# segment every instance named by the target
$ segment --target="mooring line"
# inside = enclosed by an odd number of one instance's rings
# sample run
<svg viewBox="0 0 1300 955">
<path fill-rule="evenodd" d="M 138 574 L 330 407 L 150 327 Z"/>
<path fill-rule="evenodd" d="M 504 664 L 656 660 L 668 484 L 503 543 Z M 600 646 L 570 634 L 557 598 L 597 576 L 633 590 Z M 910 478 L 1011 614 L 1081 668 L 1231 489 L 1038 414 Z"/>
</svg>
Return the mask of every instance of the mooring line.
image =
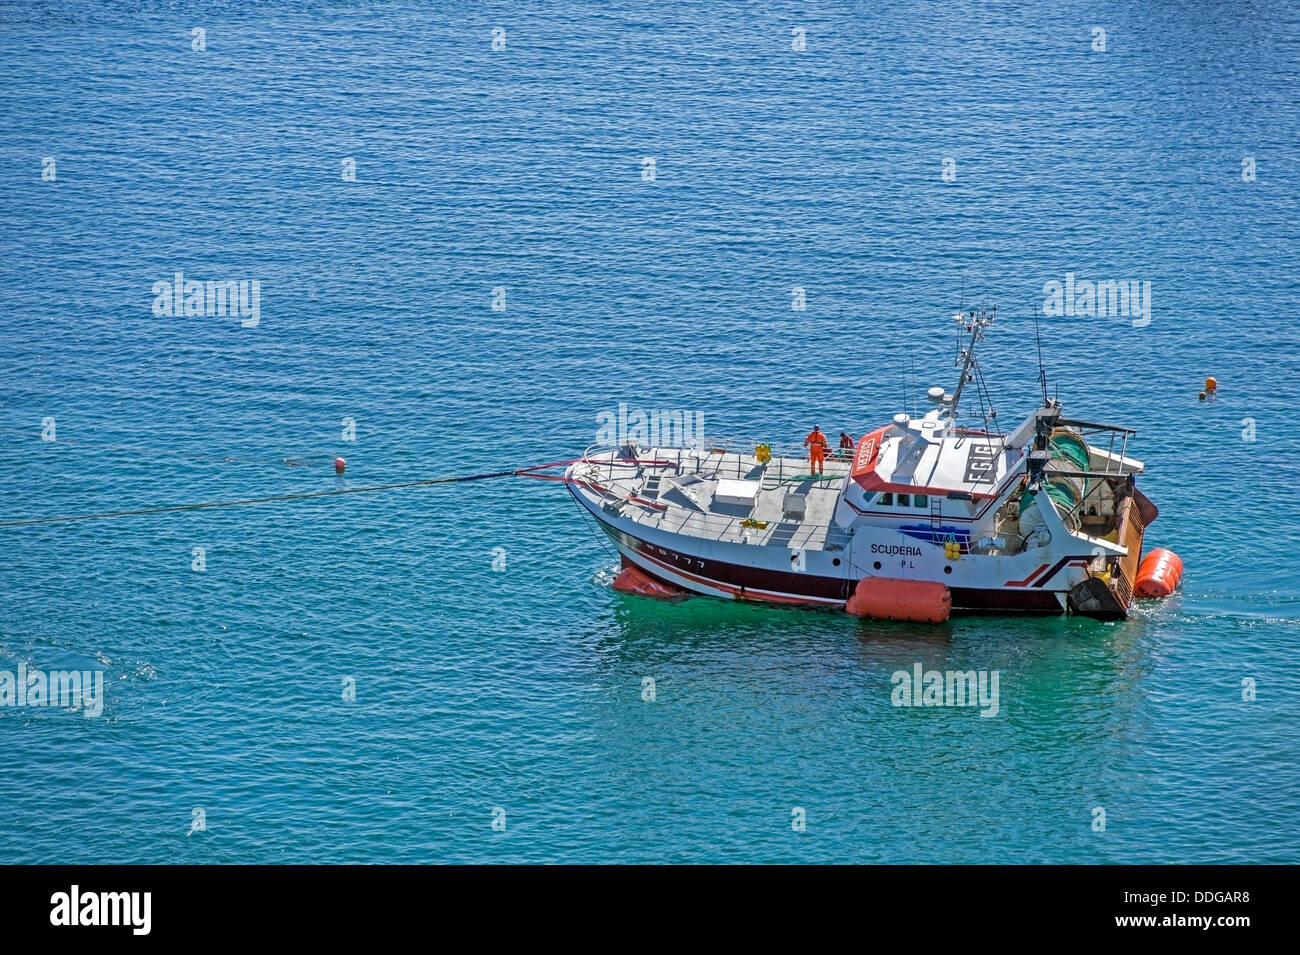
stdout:
<svg viewBox="0 0 1300 955">
<path fill-rule="evenodd" d="M 471 475 L 449 476 L 386 484 L 224 500 L 121 510 L 30 518 L 0 522 L 0 528 L 71 522 L 251 505 L 295 501 L 351 494 L 367 493 L 453 483 L 458 483 L 516 476 L 538 477 L 533 472 L 571 464 L 573 461 L 561 461 L 521 468 Z"/>
</svg>

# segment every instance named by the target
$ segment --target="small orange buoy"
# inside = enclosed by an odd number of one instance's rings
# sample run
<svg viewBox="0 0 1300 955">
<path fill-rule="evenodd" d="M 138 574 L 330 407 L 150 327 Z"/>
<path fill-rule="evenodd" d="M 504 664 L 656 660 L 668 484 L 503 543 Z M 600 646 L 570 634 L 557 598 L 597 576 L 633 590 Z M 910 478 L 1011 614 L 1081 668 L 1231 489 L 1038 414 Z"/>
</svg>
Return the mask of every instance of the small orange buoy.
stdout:
<svg viewBox="0 0 1300 955">
<path fill-rule="evenodd" d="M 1136 596 L 1147 598 L 1163 598 L 1172 594 L 1180 582 L 1184 567 L 1182 560 L 1172 551 L 1160 547 L 1148 553 L 1139 566 L 1135 583 Z"/>
<path fill-rule="evenodd" d="M 626 564 L 612 583 L 612 587 L 619 592 L 670 600 L 677 600 L 685 596 L 684 592 L 678 588 L 654 578 L 634 565 Z"/>
<path fill-rule="evenodd" d="M 1205 380 L 1205 390 L 1208 394 L 1214 392 L 1217 388 L 1217 380 L 1213 377 L 1207 377 Z"/>
<path fill-rule="evenodd" d="M 344 474 L 346 467 L 346 460 L 340 456 L 334 459 L 334 468 L 337 474 Z"/>
<path fill-rule="evenodd" d="M 952 602 L 950 589 L 945 585 L 934 581 L 921 581 L 887 578 L 864 577 L 858 583 L 844 609 L 849 613 L 869 618 L 931 623 L 941 623 L 947 621 L 950 615 Z"/>
</svg>

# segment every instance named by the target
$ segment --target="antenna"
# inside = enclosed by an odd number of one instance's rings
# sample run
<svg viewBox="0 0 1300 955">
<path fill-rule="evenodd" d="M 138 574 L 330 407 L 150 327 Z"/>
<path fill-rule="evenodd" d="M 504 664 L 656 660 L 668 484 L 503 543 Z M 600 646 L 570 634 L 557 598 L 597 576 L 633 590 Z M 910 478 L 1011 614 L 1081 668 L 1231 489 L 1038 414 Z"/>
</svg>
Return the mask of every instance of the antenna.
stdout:
<svg viewBox="0 0 1300 955">
<path fill-rule="evenodd" d="M 1039 373 L 1038 378 L 1043 397 L 1044 407 L 1048 405 L 1047 383 L 1043 364 L 1038 312 L 1035 309 L 1033 313 L 1035 328 L 1035 332 L 1037 347 L 1037 356 Z"/>
<path fill-rule="evenodd" d="M 959 308 L 954 318 L 957 324 L 956 355 L 955 353 L 954 363 L 960 365 L 963 357 L 962 342 L 962 326 L 964 322 L 965 309 L 964 308 L 964 291 L 965 281 L 963 272 L 961 279 L 961 291 L 959 301 Z"/>
<path fill-rule="evenodd" d="M 916 396 L 917 390 L 916 377 L 914 367 L 914 356 L 909 352 L 909 372 L 911 379 L 913 417 L 919 416 L 919 408 Z"/>
</svg>

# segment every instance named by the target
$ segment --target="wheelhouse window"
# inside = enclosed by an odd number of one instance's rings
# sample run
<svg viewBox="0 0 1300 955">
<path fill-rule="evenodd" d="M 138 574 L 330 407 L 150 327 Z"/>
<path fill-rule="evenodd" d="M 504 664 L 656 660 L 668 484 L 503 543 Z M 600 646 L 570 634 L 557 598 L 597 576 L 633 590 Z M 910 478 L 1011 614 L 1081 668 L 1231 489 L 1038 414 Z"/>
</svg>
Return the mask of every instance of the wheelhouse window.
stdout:
<svg viewBox="0 0 1300 955">
<path fill-rule="evenodd" d="M 914 494 L 913 497 L 913 507 L 924 508 L 928 506 L 928 500 L 926 495 Z"/>
<path fill-rule="evenodd" d="M 910 495 L 905 493 L 900 493 L 898 496 L 898 506 L 903 507 L 910 507 Z"/>
<path fill-rule="evenodd" d="M 893 506 L 893 492 L 882 492 L 876 502 L 879 506 Z"/>
</svg>

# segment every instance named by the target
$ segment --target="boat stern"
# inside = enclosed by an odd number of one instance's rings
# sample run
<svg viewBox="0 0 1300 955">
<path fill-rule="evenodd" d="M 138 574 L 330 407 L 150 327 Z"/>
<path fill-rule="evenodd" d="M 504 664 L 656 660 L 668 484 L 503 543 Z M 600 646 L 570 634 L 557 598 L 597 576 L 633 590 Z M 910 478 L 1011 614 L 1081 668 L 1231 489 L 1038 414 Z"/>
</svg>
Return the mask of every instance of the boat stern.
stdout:
<svg viewBox="0 0 1300 955">
<path fill-rule="evenodd" d="M 1109 557 L 1100 555 L 1088 566 L 1085 577 L 1074 585 L 1067 594 L 1071 612 L 1101 619 L 1124 619 L 1131 610 L 1145 529 L 1158 514 L 1158 508 L 1140 491 L 1135 488 L 1121 503 L 1117 539 L 1125 551 L 1124 555 Z"/>
</svg>

